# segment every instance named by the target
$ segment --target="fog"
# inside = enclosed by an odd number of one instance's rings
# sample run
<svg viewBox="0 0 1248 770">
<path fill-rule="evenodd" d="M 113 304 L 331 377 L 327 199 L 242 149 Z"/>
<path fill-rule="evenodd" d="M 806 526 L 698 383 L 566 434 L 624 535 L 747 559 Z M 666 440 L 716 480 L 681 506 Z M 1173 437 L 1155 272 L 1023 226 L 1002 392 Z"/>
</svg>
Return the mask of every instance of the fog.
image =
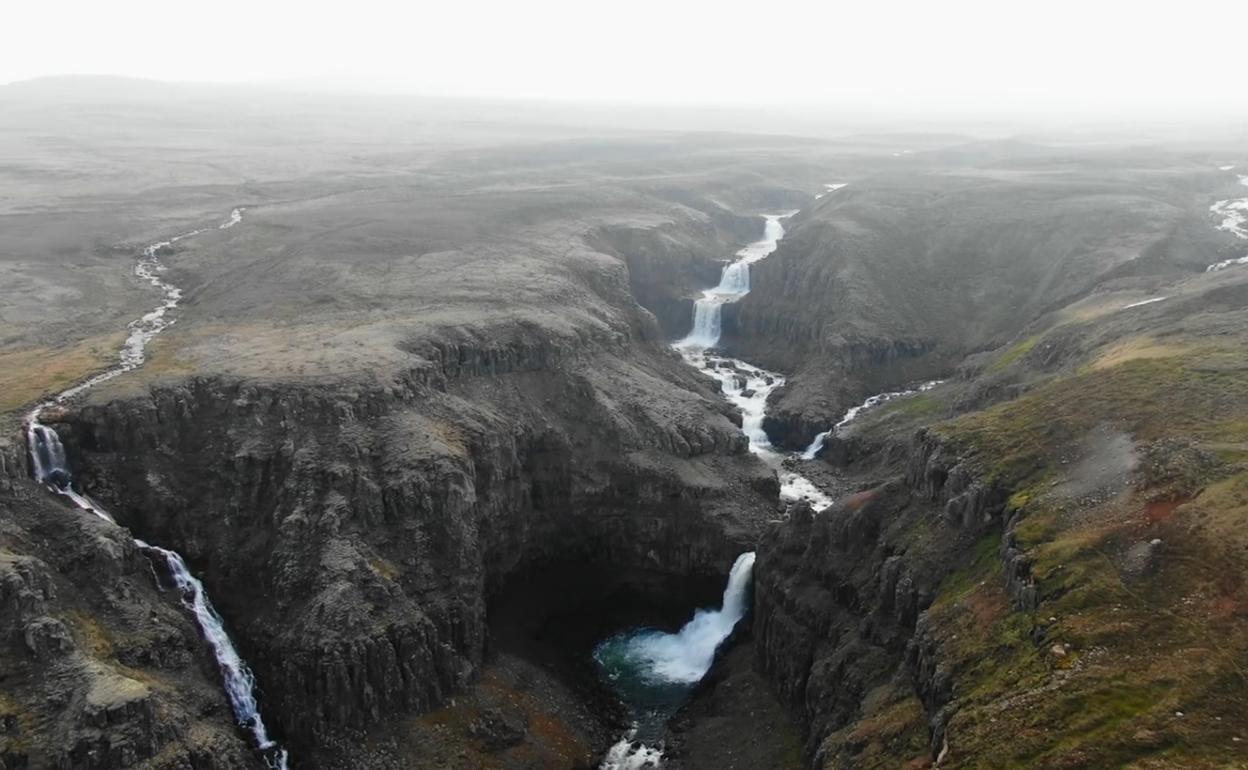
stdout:
<svg viewBox="0 0 1248 770">
<path fill-rule="evenodd" d="M 20 3 L 6 9 L 7 41 L 0 53 L 0 83 L 62 74 L 107 74 L 166 80 L 261 84 L 303 89 L 395 92 L 442 96 L 753 107 L 790 106 L 889 115 L 1121 117 L 1174 117 L 1174 110 L 1215 117 L 1248 113 L 1242 81 L 1244 28 L 1248 28 L 1248 3 L 1225 0 L 1155 3 L 1114 0 L 1017 4 L 975 0 L 945 2 L 827 3 L 640 0 L 614 4 L 558 0 L 513 3 L 472 1 L 400 4 L 370 0 L 331 5 L 289 0 L 220 0 L 209 5 L 137 0 L 103 3 L 69 0 L 57 3 Z"/>
</svg>

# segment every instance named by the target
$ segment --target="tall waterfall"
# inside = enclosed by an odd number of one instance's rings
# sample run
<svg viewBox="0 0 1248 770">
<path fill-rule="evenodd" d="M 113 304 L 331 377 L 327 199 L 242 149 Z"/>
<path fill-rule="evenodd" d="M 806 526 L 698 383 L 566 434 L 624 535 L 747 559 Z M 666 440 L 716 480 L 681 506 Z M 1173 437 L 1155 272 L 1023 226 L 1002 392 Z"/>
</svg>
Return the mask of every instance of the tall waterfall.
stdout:
<svg viewBox="0 0 1248 770">
<path fill-rule="evenodd" d="M 727 639 L 746 612 L 755 554 L 747 551 L 734 561 L 719 609 L 700 609 L 679 631 L 672 633 L 646 628 L 632 630 L 610 637 L 595 648 L 594 658 L 613 685 L 634 709 L 638 724 L 610 749 L 600 765 L 600 770 L 637 770 L 660 767 L 663 747 L 644 743 L 655 739 L 662 724 L 685 700 L 693 688 L 709 671 L 718 647 Z"/>
<path fill-rule="evenodd" d="M 26 438 L 32 476 L 51 491 L 69 499 L 79 508 L 115 524 L 113 516 L 89 496 L 74 489 L 72 474 L 61 439 L 55 430 L 38 420 L 45 410 L 108 380 L 139 367 L 144 363 L 147 343 L 172 323 L 166 314 L 178 305 L 182 290 L 160 278 L 164 268 L 159 259 L 161 252 L 175 242 L 201 233 L 210 228 L 201 228 L 149 246 L 145 249 L 135 269 L 136 275 L 162 291 L 163 300 L 156 308 L 130 324 L 130 333 L 119 354 L 119 361 L 116 366 L 65 391 L 31 411 L 26 417 Z M 276 770 L 288 770 L 288 752 L 270 737 L 259 710 L 254 675 L 237 651 L 202 584 L 191 572 L 180 554 L 135 538 L 134 543 L 144 554 L 163 563 L 168 569 L 182 604 L 194 618 L 217 663 L 226 695 L 237 723 L 248 733 L 267 766 Z M 243 209 L 237 207 L 218 228 L 227 229 L 241 222 Z"/>
</svg>

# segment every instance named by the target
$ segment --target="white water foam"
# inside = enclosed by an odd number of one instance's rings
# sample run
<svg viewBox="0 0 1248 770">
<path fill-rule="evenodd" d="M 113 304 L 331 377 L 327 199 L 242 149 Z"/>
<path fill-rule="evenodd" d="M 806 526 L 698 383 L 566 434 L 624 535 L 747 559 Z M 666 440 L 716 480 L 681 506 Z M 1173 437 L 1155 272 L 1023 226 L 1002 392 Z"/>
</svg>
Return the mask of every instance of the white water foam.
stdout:
<svg viewBox="0 0 1248 770">
<path fill-rule="evenodd" d="M 1227 232 L 1240 239 L 1248 240 L 1248 197 L 1217 201 L 1210 207 L 1210 211 L 1221 219 L 1217 229 Z M 1205 272 L 1215 272 L 1235 266 L 1248 264 L 1248 255 L 1241 257 L 1224 260 L 1208 266 Z M 1239 175 L 1238 180 L 1241 185 L 1248 186 L 1248 175 Z"/>
<path fill-rule="evenodd" d="M 824 191 L 815 195 L 815 200 L 818 200 L 835 191 L 845 187 L 849 183 L 826 183 L 823 185 Z"/>
<path fill-rule="evenodd" d="M 676 633 L 647 630 L 632 633 L 622 641 L 624 656 L 636 662 L 644 678 L 656 683 L 692 684 L 701 680 L 710 668 L 719 645 L 728 637 L 737 623 L 745 615 L 747 594 L 755 558 L 754 551 L 739 555 L 732 566 L 720 608 L 715 610 L 697 609 L 693 618 Z"/>
<path fill-rule="evenodd" d="M 739 555 L 732 566 L 719 610 L 696 610 L 694 617 L 675 634 L 646 629 L 624 633 L 603 642 L 595 651 L 596 657 L 604 655 L 604 650 L 610 649 L 612 658 L 637 671 L 641 679 L 655 685 L 694 685 L 704 677 L 713 663 L 716 650 L 728 637 L 746 612 L 746 601 L 755 558 L 754 551 Z M 634 727 L 610 748 L 600 764 L 600 770 L 642 770 L 662 767 L 663 747 L 646 745 L 636 740 L 638 729 Z"/>
<path fill-rule="evenodd" d="M 749 440 L 749 450 L 777 471 L 779 479 L 781 500 L 790 501 L 806 500 L 816 512 L 824 510 L 834 502 L 811 481 L 785 465 L 786 453 L 775 448 L 763 428 L 767 402 L 771 393 L 786 382 L 782 375 L 752 365 L 738 359 L 712 355 L 700 350 L 684 350 L 684 360 L 718 381 L 725 399 L 738 408 L 742 416 L 741 430 Z"/>
<path fill-rule="evenodd" d="M 882 393 L 869 397 L 862 403 L 847 410 L 843 418 L 830 429 L 815 436 L 811 443 L 799 456 L 804 460 L 814 460 L 823 449 L 827 438 L 846 426 L 856 418 L 864 411 L 891 400 L 912 395 L 930 390 L 941 384 L 943 380 L 933 380 L 922 384 L 914 388 Z"/>
<path fill-rule="evenodd" d="M 176 307 L 182 295 L 181 289 L 160 279 L 165 268 L 159 259 L 161 251 L 175 242 L 205 232 L 208 228 L 201 228 L 146 247 L 135 269 L 137 276 L 163 291 L 163 300 L 156 308 L 130 324 L 131 331 L 119 354 L 118 365 L 58 394 L 51 400 L 41 403 L 26 416 L 26 436 L 33 477 L 52 491 L 69 499 L 79 508 L 116 525 L 114 517 L 94 500 L 72 488 L 72 477 L 63 445 L 55 430 L 39 422 L 40 414 L 49 407 L 63 402 L 101 383 L 137 368 L 144 363 L 147 343 L 174 322 L 166 314 Z M 224 622 L 211 603 L 201 582 L 195 578 L 179 554 L 135 538 L 134 543 L 145 553 L 160 558 L 167 566 L 178 591 L 181 603 L 193 616 L 217 663 L 223 679 L 223 686 L 237 723 L 249 733 L 255 746 L 262 754 L 266 765 L 274 770 L 288 770 L 289 759 L 286 750 L 271 739 L 261 716 L 256 696 L 254 675 L 238 653 L 224 627 Z M 237 207 L 218 229 L 227 229 L 241 222 L 243 209 Z"/>
<path fill-rule="evenodd" d="M 1167 300 L 1169 296 L 1161 296 L 1146 299 L 1134 302 L 1124 305 L 1122 309 L 1129 309 Z"/>
<path fill-rule="evenodd" d="M 763 238 L 746 246 L 736 253 L 738 258 L 722 269 L 720 282 L 717 286 L 703 291 L 702 296 L 695 301 L 693 327 L 688 336 L 674 344 L 679 349 L 703 349 L 715 347 L 720 340 L 722 309 L 724 305 L 738 301 L 750 292 L 750 277 L 749 266 L 773 253 L 784 233 L 782 220 L 797 212 L 791 211 L 783 214 L 766 215 Z"/>
<path fill-rule="evenodd" d="M 648 746 L 635 741 L 636 729 L 634 728 L 615 744 L 611 746 L 600 765 L 600 770 L 652 770 L 662 767 L 663 752 L 661 748 Z"/>
<path fill-rule="evenodd" d="M 768 395 L 786 382 L 782 375 L 759 368 L 740 360 L 708 354 L 720 341 L 723 305 L 741 300 L 750 290 L 750 265 L 773 253 L 784 234 L 782 221 L 796 212 L 766 215 L 763 238 L 738 251 L 738 259 L 723 268 L 719 285 L 703 292 L 702 298 L 695 301 L 693 327 L 689 335 L 674 344 L 686 362 L 719 381 L 724 397 L 740 409 L 743 417 L 742 430 L 749 440 L 749 449 L 777 471 L 781 487 L 781 498 L 788 501 L 807 500 L 815 511 L 822 511 L 834 502 L 810 481 L 784 465 L 785 455 L 772 445 L 763 428 Z"/>
</svg>

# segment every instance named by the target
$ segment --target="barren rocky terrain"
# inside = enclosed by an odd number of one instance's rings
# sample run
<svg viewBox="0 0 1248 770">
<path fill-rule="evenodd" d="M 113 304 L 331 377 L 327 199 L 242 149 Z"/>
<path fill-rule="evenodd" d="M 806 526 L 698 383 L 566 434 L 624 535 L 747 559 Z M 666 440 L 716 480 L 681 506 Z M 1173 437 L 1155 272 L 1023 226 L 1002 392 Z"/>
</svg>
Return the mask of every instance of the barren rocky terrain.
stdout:
<svg viewBox="0 0 1248 770">
<path fill-rule="evenodd" d="M 0 94 L 0 768 L 263 767 L 221 694 L 217 670 L 163 573 L 124 533 L 179 551 L 202 580 L 257 680 L 261 711 L 296 768 L 594 768 L 629 720 L 590 662 L 593 644 L 624 625 L 678 626 L 695 608 L 715 603 L 735 556 L 757 550 L 752 610 L 669 730 L 668 767 L 1237 767 L 1248 761 L 1244 512 L 1248 416 L 1248 268 L 1204 271 L 1248 247 L 1211 218 L 1210 205 L 1234 195 L 1245 142 L 1096 143 L 940 135 L 819 138 L 615 129 L 568 115 L 503 115 L 479 105 L 225 93 L 24 87 Z M 778 250 L 752 268 L 750 295 L 725 310 L 724 352 L 785 374 L 764 425 L 775 445 L 799 450 L 869 395 L 939 378 L 942 385 L 864 411 L 812 461 L 786 460 L 838 501 L 823 513 L 780 503 L 776 473 L 755 456 L 718 388 L 668 347 L 688 330 L 693 301 L 737 249 L 760 236 L 761 214 L 796 209 Z M 205 227 L 161 252 L 162 278 L 184 290 L 172 325 L 150 343 L 145 364 L 41 415 L 63 438 L 78 486 L 112 510 L 119 526 L 86 515 L 30 480 L 21 422 L 36 403 L 114 363 L 128 325 L 161 300 L 132 270 L 142 246 Z M 241 223 L 217 228 L 237 208 Z"/>
</svg>

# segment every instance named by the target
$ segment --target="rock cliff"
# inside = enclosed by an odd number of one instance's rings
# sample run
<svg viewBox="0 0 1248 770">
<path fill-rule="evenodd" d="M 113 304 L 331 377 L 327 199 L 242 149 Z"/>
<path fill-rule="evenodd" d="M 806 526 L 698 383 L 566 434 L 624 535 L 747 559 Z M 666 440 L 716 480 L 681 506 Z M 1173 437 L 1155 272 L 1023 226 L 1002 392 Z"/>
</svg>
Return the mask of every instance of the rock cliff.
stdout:
<svg viewBox="0 0 1248 770">
<path fill-rule="evenodd" d="M 222 692 L 214 662 L 170 586 L 160 584 L 157 571 L 124 531 L 66 505 L 26 482 L 21 446 L 8 442 L 0 444 L 0 643 L 5 648 L 0 670 L 0 768 L 86 768 L 108 770 L 130 767 L 213 769 L 264 767 L 239 730 L 233 729 L 230 708 Z"/>
<path fill-rule="evenodd" d="M 794 508 L 787 522 L 775 526 L 759 549 L 755 607 L 756 663 L 808 726 L 806 752 L 816 766 L 839 766 L 831 757 L 853 756 L 859 749 L 846 733 L 875 700 L 918 700 L 933 725 L 932 738 L 938 745 L 942 735 L 934 721 L 949 695 L 949 680 L 925 645 L 921 618 L 938 594 L 942 581 L 973 558 L 975 543 L 987 533 L 1000 533 L 1004 495 L 980 480 L 940 442 L 922 431 L 915 436 L 896 478 L 858 492 L 816 517 L 804 504 Z"/>
<path fill-rule="evenodd" d="M 147 398 L 109 401 L 73 412 L 58 426 L 92 493 L 114 504 L 120 521 L 155 542 L 175 545 L 201 573 L 264 686 L 268 710 L 304 763 L 336 733 L 427 710 L 474 681 L 487 645 L 486 598 L 524 569 L 550 561 L 576 561 L 690 577 L 718 576 L 755 540 L 776 496 L 775 478 L 747 454 L 745 439 L 721 412 L 714 393 L 677 359 L 652 342 L 609 339 L 528 340 L 522 332 L 508 344 L 497 334 L 485 342 L 451 335 L 410 348 L 419 364 L 396 381 L 316 386 L 248 383 L 200 378 L 153 390 Z"/>
</svg>

